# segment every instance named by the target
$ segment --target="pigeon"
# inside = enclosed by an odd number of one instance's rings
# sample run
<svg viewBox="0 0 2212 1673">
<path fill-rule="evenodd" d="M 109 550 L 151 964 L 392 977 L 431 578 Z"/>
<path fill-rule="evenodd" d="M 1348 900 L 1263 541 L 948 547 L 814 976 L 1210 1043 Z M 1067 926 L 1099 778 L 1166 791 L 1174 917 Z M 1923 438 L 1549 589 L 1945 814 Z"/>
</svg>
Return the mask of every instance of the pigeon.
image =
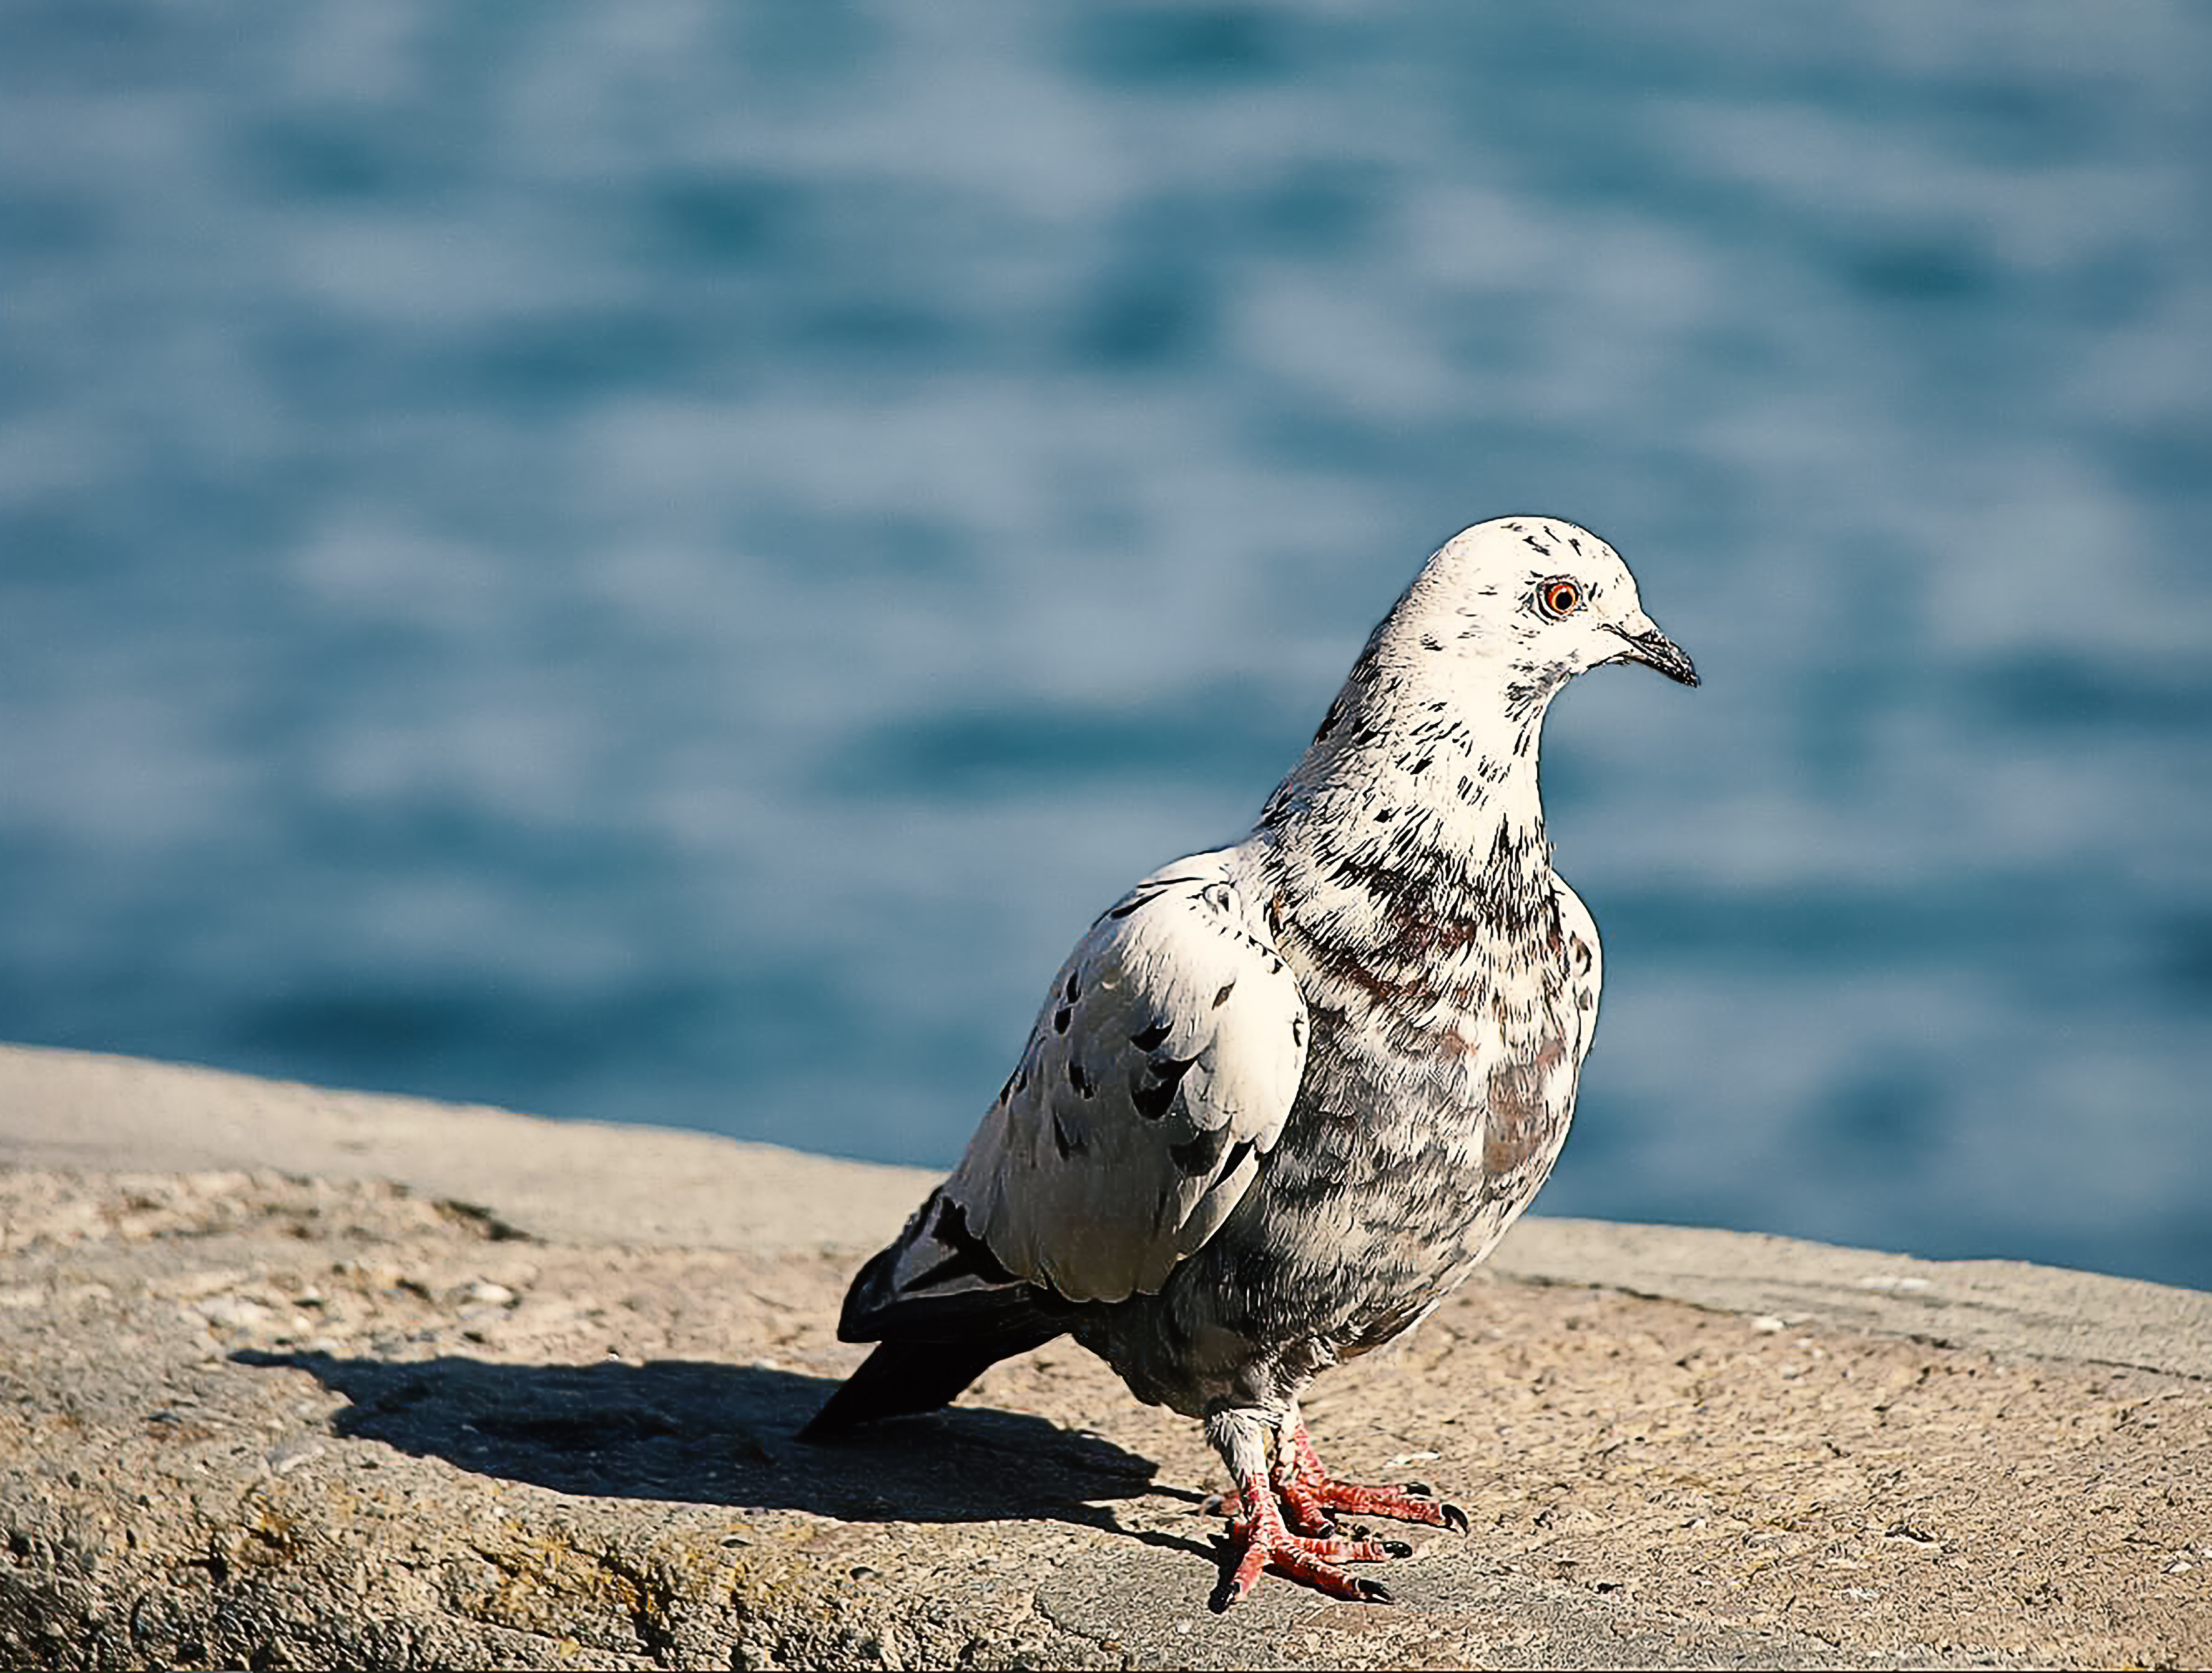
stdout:
<svg viewBox="0 0 2212 1673">
<path fill-rule="evenodd" d="M 1562 519 L 1516 516 L 1471 526 L 1437 549 L 1371 635 L 1307 749 L 1240 843 L 1179 859 L 1146 877 L 1097 918 L 1055 977 L 1023 1052 L 954 1172 L 852 1282 L 838 1324 L 840 1339 L 879 1344 L 802 1432 L 820 1441 L 865 1421 L 945 1406 L 992 1364 L 1067 1334 L 1109 1363 L 1139 1399 L 1199 1420 L 1229 1472 L 1221 1609 L 1243 1597 L 1269 1568 L 1342 1600 L 1389 1602 L 1388 1588 L 1346 1567 L 1412 1553 L 1335 1519 L 1366 1514 L 1466 1531 L 1468 1516 L 1425 1483 L 1375 1486 L 1334 1478 L 1318 1461 L 1298 1402 L 1316 1374 L 1410 1331 L 1466 1279 L 1536 1195 L 1562 1149 L 1598 1012 L 1601 949 L 1591 914 L 1553 868 L 1538 786 L 1539 738 L 1548 703 L 1576 673 L 1631 660 L 1695 687 L 1692 662 L 1644 613 L 1631 571 L 1607 542 Z"/>
</svg>

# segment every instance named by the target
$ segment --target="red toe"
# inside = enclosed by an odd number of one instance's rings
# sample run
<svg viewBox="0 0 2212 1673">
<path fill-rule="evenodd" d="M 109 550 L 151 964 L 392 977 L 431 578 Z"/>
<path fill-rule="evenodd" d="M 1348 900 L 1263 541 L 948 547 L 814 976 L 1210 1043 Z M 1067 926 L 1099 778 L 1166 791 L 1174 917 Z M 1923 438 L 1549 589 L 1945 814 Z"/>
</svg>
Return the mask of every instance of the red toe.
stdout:
<svg viewBox="0 0 2212 1673">
<path fill-rule="evenodd" d="M 1237 1494 L 1239 1513 L 1231 1516 L 1226 1533 L 1237 1562 L 1223 1589 L 1219 1607 L 1225 1609 L 1244 1597 L 1268 1568 L 1311 1585 L 1328 1596 L 1355 1602 L 1389 1602 L 1389 1592 L 1378 1583 L 1351 1575 L 1338 1565 L 1349 1562 L 1380 1561 L 1410 1554 L 1410 1549 L 1394 1542 L 1300 1536 L 1289 1531 L 1267 1484 L 1255 1477 L 1241 1483 Z"/>
<path fill-rule="evenodd" d="M 1315 1533 L 1334 1531 L 1331 1512 L 1380 1516 L 1410 1522 L 1466 1531 L 1469 1521 L 1462 1507 L 1439 1500 L 1431 1493 L 1407 1487 L 1372 1485 L 1339 1481 L 1330 1476 L 1317 1458 L 1303 1422 L 1291 1435 L 1292 1456 L 1286 1464 L 1278 1466 L 1276 1486 L 1303 1531 Z"/>
</svg>

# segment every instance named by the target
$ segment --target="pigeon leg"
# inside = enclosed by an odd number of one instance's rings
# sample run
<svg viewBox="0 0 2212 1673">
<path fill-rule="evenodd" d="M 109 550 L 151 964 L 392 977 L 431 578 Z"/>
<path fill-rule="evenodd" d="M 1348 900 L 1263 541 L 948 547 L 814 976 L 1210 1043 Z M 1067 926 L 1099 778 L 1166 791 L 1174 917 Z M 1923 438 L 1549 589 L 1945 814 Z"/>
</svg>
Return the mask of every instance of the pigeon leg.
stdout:
<svg viewBox="0 0 2212 1673">
<path fill-rule="evenodd" d="M 1265 1459 L 1264 1426 L 1250 1414 L 1228 1411 L 1208 1418 L 1207 1433 L 1230 1466 L 1234 1486 L 1223 1502 L 1228 1514 L 1227 1537 L 1235 1564 L 1217 1595 L 1216 1608 L 1225 1611 L 1249 1593 L 1268 1567 L 1331 1596 L 1354 1602 L 1390 1602 L 1392 1594 L 1381 1583 L 1352 1576 L 1338 1565 L 1358 1561 L 1376 1561 L 1411 1555 L 1411 1547 L 1400 1542 L 1303 1537 L 1286 1527 L 1268 1480 Z"/>
<path fill-rule="evenodd" d="M 1273 1484 L 1293 1522 L 1304 1533 L 1328 1535 L 1335 1531 L 1331 1512 L 1374 1515 L 1467 1531 L 1470 1521 L 1461 1506 L 1439 1500 L 1425 1482 L 1386 1487 L 1344 1482 L 1331 1477 L 1317 1458 L 1303 1420 L 1297 1420 L 1282 1438 Z"/>
<path fill-rule="evenodd" d="M 1326 1477 L 1314 1455 L 1297 1402 L 1293 1400 L 1276 1428 L 1274 1454 L 1276 1461 L 1271 1480 L 1273 1489 L 1281 1504 L 1286 1524 L 1299 1535 L 1315 1537 L 1335 1537 L 1340 1531 L 1335 1522 L 1311 1489 L 1315 1484 Z"/>
</svg>

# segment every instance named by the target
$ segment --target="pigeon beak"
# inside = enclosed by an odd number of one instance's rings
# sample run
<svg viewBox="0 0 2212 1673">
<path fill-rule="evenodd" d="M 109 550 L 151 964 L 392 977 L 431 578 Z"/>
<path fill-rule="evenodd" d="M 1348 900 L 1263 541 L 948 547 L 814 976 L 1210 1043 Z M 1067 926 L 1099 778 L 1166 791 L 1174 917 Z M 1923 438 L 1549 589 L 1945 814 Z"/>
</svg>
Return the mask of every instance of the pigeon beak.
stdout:
<svg viewBox="0 0 2212 1673">
<path fill-rule="evenodd" d="M 1686 687 L 1697 687 L 1700 682 L 1690 658 L 1645 617 L 1644 631 L 1635 631 L 1629 627 L 1607 624 L 1609 629 L 1626 642 L 1626 658 L 1650 666 Z"/>
</svg>

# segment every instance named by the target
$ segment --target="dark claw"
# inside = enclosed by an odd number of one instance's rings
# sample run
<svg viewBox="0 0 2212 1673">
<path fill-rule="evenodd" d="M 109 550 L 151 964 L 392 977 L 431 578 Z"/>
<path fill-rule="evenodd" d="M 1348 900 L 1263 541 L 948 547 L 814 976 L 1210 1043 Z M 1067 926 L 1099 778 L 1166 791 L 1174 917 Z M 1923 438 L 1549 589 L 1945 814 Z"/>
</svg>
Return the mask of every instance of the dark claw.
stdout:
<svg viewBox="0 0 2212 1673">
<path fill-rule="evenodd" d="M 1388 1555 L 1395 1558 L 1411 1557 L 1413 1554 L 1413 1548 L 1409 1543 L 1395 1540 L 1389 1540 L 1381 1543 Z"/>
<path fill-rule="evenodd" d="M 1390 1603 L 1395 1601 L 1394 1596 L 1387 1586 L 1377 1581 L 1363 1578 L 1357 1582 L 1364 1601 L 1379 1603 Z"/>
<path fill-rule="evenodd" d="M 1470 1519 L 1467 1512 L 1458 1505 L 1447 1503 L 1440 1506 L 1440 1513 L 1443 1524 L 1462 1534 L 1466 1534 L 1470 1529 Z"/>
<path fill-rule="evenodd" d="M 1404 1482 L 1401 1489 L 1407 1494 L 1426 1498 L 1434 1498 L 1437 1496 L 1437 1489 L 1431 1483 L 1422 1481 Z"/>
</svg>

